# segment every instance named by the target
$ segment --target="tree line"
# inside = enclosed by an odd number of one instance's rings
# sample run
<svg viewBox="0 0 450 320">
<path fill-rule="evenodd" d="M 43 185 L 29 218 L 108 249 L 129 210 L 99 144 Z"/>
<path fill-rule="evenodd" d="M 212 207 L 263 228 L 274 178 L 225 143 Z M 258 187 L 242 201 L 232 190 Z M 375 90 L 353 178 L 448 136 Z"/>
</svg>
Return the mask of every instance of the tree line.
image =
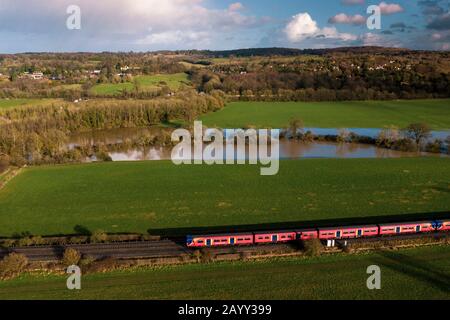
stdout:
<svg viewBox="0 0 450 320">
<path fill-rule="evenodd" d="M 0 112 L 0 158 L 12 165 L 51 163 L 78 162 L 84 155 L 81 150 L 71 149 L 67 146 L 68 139 L 71 134 L 84 131 L 120 128 L 148 127 L 163 123 L 170 125 L 173 121 L 190 122 L 202 114 L 219 110 L 224 106 L 223 96 L 215 92 L 209 95 L 200 94 L 191 91 L 169 98 L 161 98 L 150 100 L 102 100 L 88 101 L 81 104 L 71 104 L 62 102 L 26 108 L 8 109 Z M 153 139 L 150 141 L 166 141 L 166 139 Z"/>
</svg>

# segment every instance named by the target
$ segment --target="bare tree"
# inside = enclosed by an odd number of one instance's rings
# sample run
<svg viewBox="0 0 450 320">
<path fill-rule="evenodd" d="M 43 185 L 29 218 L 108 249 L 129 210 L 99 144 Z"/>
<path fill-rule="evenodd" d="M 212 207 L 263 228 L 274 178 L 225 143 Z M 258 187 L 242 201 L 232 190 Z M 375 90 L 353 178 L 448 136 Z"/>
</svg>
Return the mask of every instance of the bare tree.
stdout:
<svg viewBox="0 0 450 320">
<path fill-rule="evenodd" d="M 297 138 L 298 137 L 299 129 L 302 133 L 304 129 L 304 125 L 303 120 L 295 118 L 294 118 L 290 120 L 289 125 L 289 129 L 291 134 L 293 138 Z"/>
<path fill-rule="evenodd" d="M 415 141 L 418 150 L 420 150 L 420 146 L 422 142 L 423 141 L 431 137 L 431 130 L 429 126 L 427 124 L 423 123 L 414 123 L 416 124 L 411 124 L 406 128 L 404 130 L 406 137 L 407 137 Z"/>
</svg>

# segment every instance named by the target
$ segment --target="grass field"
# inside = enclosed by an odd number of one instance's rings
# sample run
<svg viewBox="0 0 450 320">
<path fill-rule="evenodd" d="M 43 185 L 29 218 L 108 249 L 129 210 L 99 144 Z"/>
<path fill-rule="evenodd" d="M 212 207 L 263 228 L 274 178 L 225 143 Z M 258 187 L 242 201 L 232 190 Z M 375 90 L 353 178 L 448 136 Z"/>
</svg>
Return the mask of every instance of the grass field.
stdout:
<svg viewBox="0 0 450 320">
<path fill-rule="evenodd" d="M 380 128 L 390 125 L 395 125 L 402 128 L 412 123 L 424 122 L 436 129 L 450 129 L 450 100 L 417 100 L 405 101 L 372 101 L 350 102 L 317 102 L 313 103 L 299 102 L 241 102 L 231 103 L 221 111 L 203 116 L 201 120 L 210 127 L 230 128 L 243 127 L 250 125 L 267 128 L 286 128 L 291 118 L 301 118 L 307 127 L 330 128 Z"/>
<path fill-rule="evenodd" d="M 146 76 L 137 76 L 136 78 L 141 87 L 141 90 L 148 91 L 155 90 L 163 84 L 169 86 L 172 90 L 176 90 L 180 87 L 182 83 L 189 83 L 187 74 L 183 73 L 179 73 L 177 74 L 165 74 Z M 134 90 L 134 83 L 130 82 L 124 82 L 126 83 L 110 84 L 100 84 L 96 85 L 91 89 L 93 93 L 101 95 L 115 95 L 119 94 L 123 91 L 130 91 Z"/>
<path fill-rule="evenodd" d="M 0 99 L 0 110 L 23 106 L 27 106 L 32 105 L 48 103 L 55 100 L 49 99 Z"/>
<path fill-rule="evenodd" d="M 0 282 L 0 299 L 162 299 L 225 299 L 229 300 L 248 299 L 275 299 L 279 300 L 312 299 L 450 299 L 450 249 L 448 246 L 373 253 L 357 256 L 338 255 L 307 259 L 294 258 L 252 262 L 225 263 L 205 265 L 191 265 L 87 275 L 82 278 L 82 290 L 75 292 L 65 289 L 66 277 L 54 276 L 42 277 L 26 276 L 12 281 Z M 381 290 L 368 290 L 366 286 L 367 276 L 367 267 L 375 264 L 381 268 Z"/>
<path fill-rule="evenodd" d="M 81 225 L 91 230 L 102 229 L 109 232 L 145 232 L 149 229 L 222 226 L 359 217 L 441 211 L 448 211 L 450 207 L 450 160 L 443 158 L 410 158 L 406 159 L 337 159 L 281 161 L 279 175 L 269 177 L 260 177 L 259 166 L 176 166 L 169 162 L 106 163 L 96 164 L 26 168 L 0 191 L 0 235 L 10 235 L 16 232 L 29 232 L 39 235 L 48 235 L 73 233 L 75 225 Z"/>
</svg>

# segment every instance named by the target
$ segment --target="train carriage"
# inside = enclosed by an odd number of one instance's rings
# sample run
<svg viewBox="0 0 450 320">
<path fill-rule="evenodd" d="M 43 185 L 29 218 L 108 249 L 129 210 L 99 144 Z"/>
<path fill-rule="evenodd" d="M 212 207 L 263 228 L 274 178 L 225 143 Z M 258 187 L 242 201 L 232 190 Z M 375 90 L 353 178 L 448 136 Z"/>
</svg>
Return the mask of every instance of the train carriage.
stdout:
<svg viewBox="0 0 450 320">
<path fill-rule="evenodd" d="M 297 239 L 297 235 L 296 231 L 282 231 L 268 232 L 264 232 L 254 233 L 254 240 L 255 244 L 276 243 L 281 243 L 294 241 Z"/>
<path fill-rule="evenodd" d="M 242 233 L 238 234 L 227 234 L 207 235 L 187 236 L 187 246 L 192 248 L 201 247 L 215 247 L 224 246 L 245 245 L 249 245 L 253 244 L 254 239 L 253 234 L 249 233 Z"/>
<path fill-rule="evenodd" d="M 450 219 L 445 220 L 423 221 L 413 222 L 395 223 L 376 225 L 352 226 L 328 228 L 291 230 L 279 231 L 264 231 L 252 233 L 245 233 L 187 236 L 186 243 L 188 247 L 192 248 L 233 246 L 259 244 L 282 243 L 292 242 L 298 240 L 308 240 L 317 238 L 321 240 L 353 239 L 371 237 L 407 234 L 428 233 L 436 231 L 446 232 L 450 230 Z"/>
<path fill-rule="evenodd" d="M 435 231 L 435 227 L 431 221 L 427 222 L 424 221 L 420 222 L 416 222 L 398 223 L 384 224 L 380 225 L 380 235 L 390 235 L 403 234 L 424 233 L 431 232 Z"/>
<path fill-rule="evenodd" d="M 450 231 L 450 220 L 442 220 L 444 221 L 438 220 L 433 222 L 433 227 L 438 231 Z"/>
<path fill-rule="evenodd" d="M 298 240 L 308 240 L 315 239 L 319 238 L 319 233 L 317 229 L 306 229 L 302 230 L 296 230 Z"/>
<path fill-rule="evenodd" d="M 444 222 L 443 220 L 443 225 L 441 230 L 444 231 L 450 231 L 450 220 L 445 220 Z"/>
<path fill-rule="evenodd" d="M 317 231 L 319 231 L 319 239 L 324 240 L 344 239 L 348 239 L 368 237 L 373 237 L 378 235 L 379 230 L 377 225 L 368 225 L 366 226 L 339 227 L 337 228 L 321 228 Z"/>
</svg>

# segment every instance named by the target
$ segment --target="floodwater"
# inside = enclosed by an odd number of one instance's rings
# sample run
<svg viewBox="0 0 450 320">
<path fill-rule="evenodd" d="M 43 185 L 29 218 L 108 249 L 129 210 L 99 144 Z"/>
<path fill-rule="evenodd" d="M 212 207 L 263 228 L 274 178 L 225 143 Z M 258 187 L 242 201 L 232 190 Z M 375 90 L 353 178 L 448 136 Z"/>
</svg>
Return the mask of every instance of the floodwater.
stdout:
<svg viewBox="0 0 450 320">
<path fill-rule="evenodd" d="M 279 145 L 280 159 L 324 158 L 394 158 L 423 156 L 442 157 L 449 157 L 446 155 L 421 152 L 405 152 L 379 148 L 373 145 L 352 143 L 314 142 L 309 143 L 293 140 L 281 139 Z M 116 144 L 125 143 L 125 147 L 120 147 L 108 153 L 113 161 L 171 160 L 172 147 L 155 147 L 135 148 L 126 146 L 126 142 L 143 134 L 158 135 L 165 129 L 168 133 L 170 129 L 156 128 L 152 128 L 138 129 L 134 128 L 132 129 L 123 129 L 105 130 L 89 132 L 78 134 L 71 137 L 69 145 L 71 148 L 81 145 L 102 143 L 105 144 Z M 240 150 L 236 148 L 234 155 L 230 156 L 224 155 L 224 159 L 228 158 L 241 159 L 248 159 L 248 147 Z M 368 136 L 376 137 L 380 130 L 378 129 L 348 129 L 349 131 Z M 339 129 L 305 129 L 311 131 L 317 135 L 334 135 L 338 134 Z M 450 133 L 443 131 L 434 133 L 434 137 L 442 137 L 444 140 Z"/>
<path fill-rule="evenodd" d="M 346 131 L 355 133 L 360 136 L 365 136 L 373 138 L 379 137 L 380 132 L 384 129 L 374 128 L 345 128 Z M 342 129 L 332 128 L 304 128 L 305 132 L 309 130 L 314 134 L 323 136 L 328 135 L 339 135 L 339 131 Z M 431 139 L 440 139 L 444 141 L 450 136 L 450 130 L 443 130 L 441 131 L 431 131 Z"/>
</svg>

